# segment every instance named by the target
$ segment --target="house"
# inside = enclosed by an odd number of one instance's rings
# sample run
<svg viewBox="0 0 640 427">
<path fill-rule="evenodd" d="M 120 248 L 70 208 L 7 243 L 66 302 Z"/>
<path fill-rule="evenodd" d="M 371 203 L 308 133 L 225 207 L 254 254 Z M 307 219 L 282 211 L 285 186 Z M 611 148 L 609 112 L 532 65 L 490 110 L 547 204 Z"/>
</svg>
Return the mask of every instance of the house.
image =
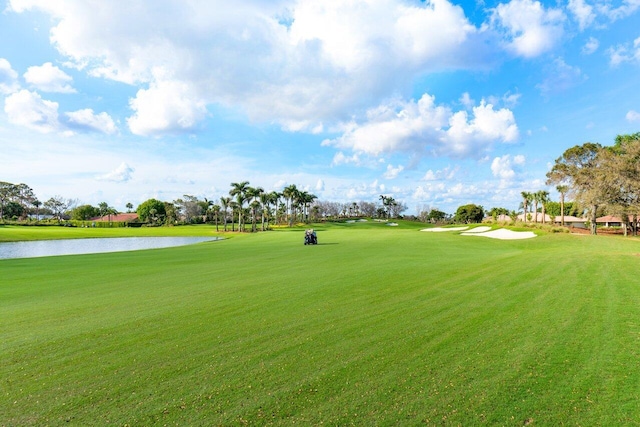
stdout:
<svg viewBox="0 0 640 427">
<path fill-rule="evenodd" d="M 587 229 L 586 225 L 587 219 L 568 215 L 564 215 L 564 225 L 568 227 Z M 557 216 L 553 219 L 555 224 L 562 224 L 562 220 L 563 220 L 562 216 Z"/>
<path fill-rule="evenodd" d="M 526 219 L 524 214 L 519 214 L 517 218 L 518 221 L 524 222 L 528 222 L 535 223 L 533 222 L 542 223 L 551 223 L 552 221 L 551 217 L 547 214 L 544 215 L 544 219 L 542 213 L 538 212 L 537 213 L 529 212 L 526 217 Z"/>
<path fill-rule="evenodd" d="M 106 215 L 99 217 L 91 218 L 90 221 L 97 222 L 130 222 L 137 221 L 139 217 L 137 213 L 118 213 L 116 214 Z"/>
<path fill-rule="evenodd" d="M 600 217 L 596 219 L 596 223 L 598 226 L 611 227 L 621 227 L 622 225 L 622 220 L 619 218 L 614 216 L 608 215 L 606 216 Z"/>
</svg>

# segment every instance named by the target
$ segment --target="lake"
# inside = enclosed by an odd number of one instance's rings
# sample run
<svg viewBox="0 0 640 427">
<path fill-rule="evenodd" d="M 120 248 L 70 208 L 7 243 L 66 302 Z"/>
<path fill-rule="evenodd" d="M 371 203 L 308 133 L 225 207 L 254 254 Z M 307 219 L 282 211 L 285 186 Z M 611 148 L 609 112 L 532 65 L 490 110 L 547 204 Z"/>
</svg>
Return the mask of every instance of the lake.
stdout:
<svg viewBox="0 0 640 427">
<path fill-rule="evenodd" d="M 28 241 L 0 243 L 0 259 L 42 257 L 51 256 L 85 254 L 130 251 L 181 246 L 210 241 L 220 240 L 223 238 L 213 237 L 129 237 L 125 238 L 98 238 Z"/>
</svg>

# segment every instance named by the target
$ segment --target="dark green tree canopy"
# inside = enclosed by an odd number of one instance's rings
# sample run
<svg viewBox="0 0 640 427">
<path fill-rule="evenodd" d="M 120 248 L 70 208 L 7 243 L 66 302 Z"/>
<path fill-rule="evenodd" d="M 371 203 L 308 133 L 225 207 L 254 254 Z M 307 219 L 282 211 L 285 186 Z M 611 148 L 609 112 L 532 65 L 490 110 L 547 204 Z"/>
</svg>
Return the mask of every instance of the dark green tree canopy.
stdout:
<svg viewBox="0 0 640 427">
<path fill-rule="evenodd" d="M 165 217 L 166 214 L 165 203 L 156 199 L 148 199 L 148 200 L 139 205 L 136 211 L 139 217 L 143 221 L 149 221 L 155 222 L 157 219 Z"/>
<path fill-rule="evenodd" d="M 479 223 L 483 221 L 484 215 L 484 209 L 482 206 L 473 204 L 468 204 L 459 207 L 456 212 L 454 219 L 455 222 L 464 223 Z"/>
</svg>

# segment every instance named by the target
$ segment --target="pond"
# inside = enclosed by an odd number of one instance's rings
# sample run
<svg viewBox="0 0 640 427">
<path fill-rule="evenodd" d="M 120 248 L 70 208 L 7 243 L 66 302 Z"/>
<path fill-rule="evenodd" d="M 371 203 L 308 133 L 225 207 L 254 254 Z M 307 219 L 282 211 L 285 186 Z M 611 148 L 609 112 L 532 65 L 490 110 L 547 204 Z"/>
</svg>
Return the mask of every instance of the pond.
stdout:
<svg viewBox="0 0 640 427">
<path fill-rule="evenodd" d="M 130 251 L 181 246 L 209 241 L 222 240 L 216 237 L 128 237 L 126 238 L 97 238 L 75 239 L 9 242 L 0 243 L 0 259 L 41 257 L 50 256 Z"/>
</svg>

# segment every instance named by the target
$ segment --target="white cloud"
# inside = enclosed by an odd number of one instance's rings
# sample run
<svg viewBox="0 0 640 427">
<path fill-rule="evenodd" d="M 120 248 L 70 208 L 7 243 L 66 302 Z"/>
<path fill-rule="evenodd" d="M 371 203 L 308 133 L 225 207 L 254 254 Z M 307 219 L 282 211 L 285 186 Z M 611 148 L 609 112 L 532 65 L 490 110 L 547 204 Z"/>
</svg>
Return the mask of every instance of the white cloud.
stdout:
<svg viewBox="0 0 640 427">
<path fill-rule="evenodd" d="M 342 151 L 338 151 L 334 156 L 332 163 L 333 166 L 338 166 L 344 164 L 350 164 L 361 165 L 359 154 L 354 154 L 350 156 L 345 155 Z"/>
<path fill-rule="evenodd" d="M 97 180 L 101 181 L 122 182 L 126 182 L 132 179 L 132 175 L 135 170 L 130 166 L 127 163 L 123 162 L 117 168 L 110 172 L 106 174 L 96 177 Z"/>
<path fill-rule="evenodd" d="M 384 178 L 389 180 L 394 179 L 404 170 L 404 166 L 400 165 L 399 166 L 394 168 L 391 164 L 389 164 L 386 171 L 383 175 Z"/>
<path fill-rule="evenodd" d="M 617 7 L 612 6 L 611 2 L 607 2 L 603 1 L 596 4 L 596 8 L 600 14 L 604 15 L 612 22 L 614 22 L 625 17 L 629 16 L 637 11 L 640 7 L 640 1 L 636 0 L 625 0 L 627 1 L 622 1 L 622 5 Z"/>
<path fill-rule="evenodd" d="M 126 120 L 132 133 L 145 136 L 161 134 L 167 132 L 173 133 L 191 130 L 206 114 L 206 107 L 204 102 L 196 95 L 188 84 L 175 81 L 162 81 L 152 83 L 148 90 L 140 89 L 135 98 L 130 100 L 130 107 L 135 111 L 134 115 Z"/>
<path fill-rule="evenodd" d="M 504 29 L 508 48 L 517 55 L 529 58 L 535 57 L 550 50 L 561 40 L 563 33 L 563 22 L 565 18 L 561 10 L 557 9 L 545 9 L 539 1 L 525 0 L 512 0 L 508 3 L 499 5 L 493 10 L 492 23 L 498 27 Z"/>
<path fill-rule="evenodd" d="M 107 134 L 114 134 L 117 132 L 117 128 L 112 118 L 108 114 L 104 112 L 97 114 L 94 113 L 92 109 L 84 109 L 76 111 L 64 113 L 67 116 L 68 126 L 73 129 L 96 131 Z"/>
<path fill-rule="evenodd" d="M 494 110 L 494 106 L 483 101 L 477 106 L 472 108 L 471 118 L 466 111 L 452 112 L 448 107 L 435 105 L 435 98 L 426 94 L 417 102 L 413 101 L 403 102 L 398 100 L 367 111 L 367 119 L 365 123 L 351 123 L 343 135 L 335 139 L 323 141 L 322 145 L 336 147 L 375 156 L 385 153 L 405 152 L 420 156 L 428 154 L 441 154 L 457 157 L 477 156 L 495 142 L 514 142 L 518 137 L 518 129 L 512 112 L 507 109 Z"/>
<path fill-rule="evenodd" d="M 453 168 L 448 166 L 442 169 L 434 171 L 430 169 L 428 170 L 422 179 L 424 181 L 452 180 L 461 167 L 457 166 Z"/>
<path fill-rule="evenodd" d="M 505 155 L 500 157 L 495 157 L 492 162 L 491 167 L 492 174 L 496 177 L 502 180 L 511 180 L 516 176 L 516 172 L 519 171 L 519 167 L 523 166 L 525 162 L 525 157 L 522 155 L 517 155 L 513 157 L 510 155 Z"/>
<path fill-rule="evenodd" d="M 410 93 L 412 78 L 425 73 L 456 69 L 480 69 L 490 60 L 481 53 L 498 49 L 486 41 L 489 34 L 469 23 L 462 8 L 445 0 L 400 2 L 389 0 L 338 0 L 327 2 L 312 0 L 262 2 L 239 0 L 231 7 L 224 1 L 163 2 L 162 8 L 151 2 L 100 3 L 100 8 L 84 1 L 11 0 L 8 7 L 14 11 L 41 10 L 54 18 L 50 36 L 53 45 L 68 61 L 65 65 L 81 69 L 94 76 L 123 82 L 142 88 L 130 104 L 135 113 L 128 121 L 132 132 L 143 135 L 154 135 L 189 130 L 205 117 L 205 105 L 216 104 L 240 110 L 253 120 L 280 124 L 286 130 L 318 132 L 337 122 L 348 120 L 354 110 L 376 104 L 395 93 Z"/>
<path fill-rule="evenodd" d="M 630 122 L 640 122 L 640 112 L 638 112 L 634 110 L 630 110 L 626 115 L 626 120 L 628 120 Z"/>
<path fill-rule="evenodd" d="M 574 16 L 578 22 L 580 30 L 584 30 L 585 28 L 589 27 L 596 17 L 595 13 L 592 6 L 588 4 L 583 0 L 569 0 L 568 7 L 569 10 Z"/>
<path fill-rule="evenodd" d="M 608 49 L 607 53 L 608 52 L 610 56 L 610 64 L 613 66 L 617 66 L 625 62 L 640 62 L 640 36 L 633 41 L 632 45 L 628 44 L 624 44 Z"/>
<path fill-rule="evenodd" d="M 46 92 L 65 93 L 76 93 L 75 89 L 69 84 L 72 82 L 72 78 L 56 66 L 53 66 L 51 62 L 47 62 L 40 66 L 32 66 L 27 69 L 23 76 L 26 82 L 36 89 Z"/>
<path fill-rule="evenodd" d="M 318 179 L 318 180 L 315 187 L 315 191 L 321 192 L 325 190 L 325 184 L 324 180 L 320 179 Z"/>
<path fill-rule="evenodd" d="M 44 133 L 48 133 L 63 130 L 58 119 L 58 104 L 55 102 L 44 100 L 37 93 L 26 90 L 22 90 L 8 96 L 5 100 L 4 110 L 8 117 L 9 121 L 14 124 L 22 126 Z"/>
<path fill-rule="evenodd" d="M 536 86 L 542 93 L 546 95 L 563 92 L 586 81 L 588 77 L 582 73 L 580 68 L 569 65 L 561 58 L 556 58 L 552 65 L 546 68 L 547 77 L 544 81 Z"/>
<path fill-rule="evenodd" d="M 599 42 L 596 38 L 592 37 L 589 37 L 589 38 L 583 47 L 582 52 L 584 54 L 589 55 L 594 53 L 599 47 Z"/>
<path fill-rule="evenodd" d="M 20 88 L 19 84 L 17 80 L 18 76 L 17 72 L 13 70 L 10 63 L 4 58 L 0 58 L 0 94 L 9 94 L 15 92 Z"/>
</svg>

